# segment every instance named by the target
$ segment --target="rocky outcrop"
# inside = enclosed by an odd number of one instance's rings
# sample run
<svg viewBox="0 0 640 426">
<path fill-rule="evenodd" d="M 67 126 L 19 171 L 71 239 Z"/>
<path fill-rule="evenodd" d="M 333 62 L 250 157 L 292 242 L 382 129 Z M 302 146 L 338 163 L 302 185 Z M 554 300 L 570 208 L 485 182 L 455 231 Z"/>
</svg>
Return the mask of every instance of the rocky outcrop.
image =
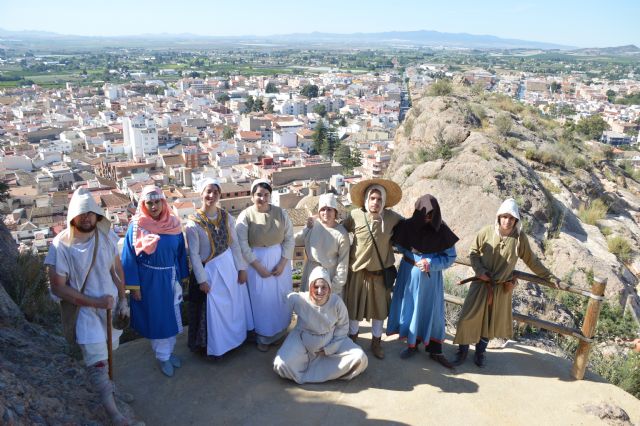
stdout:
<svg viewBox="0 0 640 426">
<path fill-rule="evenodd" d="M 441 205 L 444 219 L 461 239 L 457 246 L 460 255 L 465 256 L 472 240 L 480 228 L 495 221 L 495 213 L 502 200 L 511 196 L 517 200 L 523 216 L 522 226 L 530 237 L 534 250 L 554 273 L 565 281 L 589 288 L 589 279 L 595 275 L 608 279 L 606 296 L 613 301 L 624 303 L 627 296 L 635 297 L 636 277 L 628 267 L 609 251 L 606 235 L 622 235 L 636 254 L 640 251 L 640 229 L 637 220 L 640 216 L 640 185 L 631 179 L 625 178 L 597 144 L 586 148 L 560 142 L 562 129 L 549 122 L 537 122 L 536 113 L 510 104 L 509 100 L 484 96 L 473 96 L 463 86 L 456 86 L 449 97 L 412 96 L 414 104 L 396 135 L 394 157 L 388 171 L 389 177 L 403 186 L 403 198 L 397 209 L 404 215 L 411 214 L 414 201 L 423 194 L 430 193 L 437 197 Z M 610 211 L 596 226 L 583 223 L 578 216 L 579 207 L 597 198 L 604 199 Z M 498 116 L 510 120 L 510 129 L 499 131 L 494 124 Z M 527 270 L 526 266 L 519 264 L 518 269 Z"/>
</svg>

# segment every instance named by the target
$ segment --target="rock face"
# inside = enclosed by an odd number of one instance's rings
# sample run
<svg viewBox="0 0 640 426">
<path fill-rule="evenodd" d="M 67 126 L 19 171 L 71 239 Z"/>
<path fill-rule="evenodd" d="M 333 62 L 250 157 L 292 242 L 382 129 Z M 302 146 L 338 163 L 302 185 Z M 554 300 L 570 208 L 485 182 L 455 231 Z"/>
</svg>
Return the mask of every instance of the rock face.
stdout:
<svg viewBox="0 0 640 426">
<path fill-rule="evenodd" d="M 414 98 L 414 104 L 396 135 L 394 156 L 387 175 L 403 187 L 403 199 L 396 209 L 402 214 L 411 215 L 416 198 L 426 193 L 432 193 L 440 203 L 444 219 L 460 238 L 457 248 L 460 256 L 467 256 L 472 239 L 483 226 L 494 223 L 496 210 L 504 199 L 512 197 L 518 202 L 523 219 L 521 224 L 529 236 L 534 250 L 553 273 L 565 281 L 588 288 L 591 276 L 608 278 L 606 295 L 610 300 L 624 304 L 628 298 L 638 299 L 635 290 L 638 281 L 630 269 L 609 251 L 605 230 L 611 235 L 622 235 L 636 254 L 640 248 L 640 229 L 636 219 L 640 217 L 640 186 L 631 179 L 625 179 L 610 161 L 597 159 L 599 144 L 581 152 L 560 143 L 562 129 L 549 123 L 535 123 L 535 113 L 525 110 L 521 114 L 509 112 L 512 107 L 504 105 L 504 99 L 496 101 L 471 95 L 467 89 L 457 86 L 450 96 Z M 596 198 L 604 199 L 609 208 L 608 214 L 595 226 L 583 223 L 578 216 L 580 206 Z M 495 123 L 497 116 L 507 117 L 512 123 L 508 131 L 499 131 Z M 520 262 L 517 267 L 525 271 L 529 270 Z"/>
<path fill-rule="evenodd" d="M 7 294 L 2 285 L 0 287 L 0 424 L 8 425 L 57 424 L 109 424 L 109 419 L 101 405 L 97 394 L 93 393 L 90 388 L 85 368 L 75 359 L 68 355 L 69 349 L 63 338 L 25 320 L 20 310 Z M 14 242 L 4 226 L 0 221 L 0 269 L 0 281 L 14 262 L 18 254 Z M 131 415 L 133 410 L 121 400 L 118 404 L 124 413 Z"/>
</svg>

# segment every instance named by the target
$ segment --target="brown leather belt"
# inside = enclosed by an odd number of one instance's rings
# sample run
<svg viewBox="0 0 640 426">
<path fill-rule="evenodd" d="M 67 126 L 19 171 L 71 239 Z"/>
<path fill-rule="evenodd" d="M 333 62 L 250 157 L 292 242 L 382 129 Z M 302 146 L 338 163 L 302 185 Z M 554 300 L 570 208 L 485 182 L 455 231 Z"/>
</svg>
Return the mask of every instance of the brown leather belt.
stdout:
<svg viewBox="0 0 640 426">
<path fill-rule="evenodd" d="M 382 270 L 376 271 L 370 271 L 365 269 L 363 272 L 368 275 L 377 276 L 381 276 L 383 275 L 383 271 Z"/>
<path fill-rule="evenodd" d="M 504 285 L 508 290 L 512 290 L 516 282 L 516 280 L 512 278 L 511 280 L 496 283 L 493 279 L 489 282 L 480 280 L 479 277 L 474 276 L 460 281 L 458 284 L 459 286 L 468 282 L 474 282 L 476 281 L 484 284 L 487 290 L 487 298 L 486 302 L 489 307 L 493 304 L 494 290 L 497 285 Z"/>
</svg>

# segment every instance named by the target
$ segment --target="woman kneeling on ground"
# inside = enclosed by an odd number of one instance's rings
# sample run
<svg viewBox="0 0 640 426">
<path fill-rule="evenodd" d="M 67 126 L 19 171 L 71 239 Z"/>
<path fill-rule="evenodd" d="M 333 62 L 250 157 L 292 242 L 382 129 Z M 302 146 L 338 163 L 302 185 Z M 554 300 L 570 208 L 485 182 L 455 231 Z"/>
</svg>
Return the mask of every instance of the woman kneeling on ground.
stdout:
<svg viewBox="0 0 640 426">
<path fill-rule="evenodd" d="M 319 383 L 335 379 L 350 380 L 362 373 L 367 368 L 368 360 L 363 350 L 348 337 L 349 321 L 347 309 L 341 298 L 331 292 L 329 272 L 321 267 L 315 267 L 309 277 L 310 288 L 309 292 L 296 293 L 292 292 L 287 297 L 288 302 L 297 316 L 297 323 L 278 352 L 274 362 L 274 371 L 283 378 L 292 380 L 299 384 L 306 383 Z"/>
</svg>

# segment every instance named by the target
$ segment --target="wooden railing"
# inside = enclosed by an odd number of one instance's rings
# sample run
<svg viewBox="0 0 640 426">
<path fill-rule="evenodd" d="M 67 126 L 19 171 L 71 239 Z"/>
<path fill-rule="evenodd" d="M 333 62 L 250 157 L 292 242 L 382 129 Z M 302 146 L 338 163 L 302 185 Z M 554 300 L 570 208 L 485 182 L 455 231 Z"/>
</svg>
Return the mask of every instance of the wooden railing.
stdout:
<svg viewBox="0 0 640 426">
<path fill-rule="evenodd" d="M 582 329 L 572 328 L 519 313 L 513 311 L 513 320 L 564 335 L 576 338 L 579 342 L 571 372 L 572 377 L 579 380 L 583 379 L 588 362 L 588 358 L 602 305 L 607 280 L 594 277 L 590 291 L 585 289 L 561 283 L 558 289 L 589 298 L 583 322 Z M 512 273 L 514 278 L 539 284 L 556 289 L 553 284 L 532 274 L 516 270 Z M 445 293 L 445 301 L 457 305 L 463 305 L 464 299 L 451 295 Z M 460 265 L 471 266 L 466 260 L 455 260 Z"/>
</svg>

